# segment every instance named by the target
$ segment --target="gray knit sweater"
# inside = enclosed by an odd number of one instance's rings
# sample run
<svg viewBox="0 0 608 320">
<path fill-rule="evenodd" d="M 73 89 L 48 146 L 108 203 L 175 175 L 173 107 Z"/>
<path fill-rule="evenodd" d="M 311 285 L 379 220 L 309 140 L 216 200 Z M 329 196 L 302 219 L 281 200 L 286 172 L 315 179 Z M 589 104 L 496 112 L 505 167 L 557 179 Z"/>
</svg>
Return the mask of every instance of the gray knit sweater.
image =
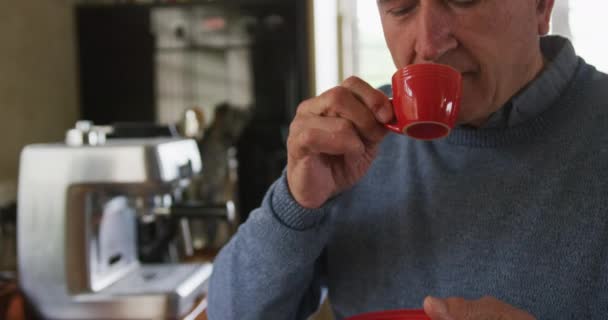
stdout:
<svg viewBox="0 0 608 320">
<path fill-rule="evenodd" d="M 326 288 L 337 319 L 369 311 L 420 307 L 425 296 L 477 298 L 490 295 L 531 313 L 540 319 L 608 319 L 608 84 L 607 77 L 576 57 L 569 43 L 563 39 L 542 40 L 556 43 L 551 62 L 541 76 L 494 116 L 489 127 L 478 129 L 462 127 L 455 129 L 447 139 L 431 142 L 417 141 L 391 133 L 384 140 L 379 155 L 366 175 L 357 185 L 333 199 L 319 210 L 305 210 L 292 199 L 283 176 L 270 188 L 260 208 L 254 211 L 216 260 L 210 286 L 208 314 L 211 320 L 281 319 L 305 319 L 318 305 L 322 289 Z"/>
</svg>

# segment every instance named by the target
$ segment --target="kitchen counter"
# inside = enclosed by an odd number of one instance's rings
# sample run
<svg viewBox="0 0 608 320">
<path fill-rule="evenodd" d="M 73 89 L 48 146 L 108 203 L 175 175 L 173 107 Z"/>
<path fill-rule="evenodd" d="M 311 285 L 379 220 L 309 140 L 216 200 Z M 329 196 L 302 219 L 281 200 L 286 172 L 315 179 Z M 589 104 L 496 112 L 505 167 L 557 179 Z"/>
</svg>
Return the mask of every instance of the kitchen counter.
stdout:
<svg viewBox="0 0 608 320">
<path fill-rule="evenodd" d="M 13 320 L 33 320 L 37 319 L 32 309 L 25 303 L 24 298 L 20 292 L 17 284 L 13 281 L 6 282 L 0 282 L 0 319 Z M 180 320 L 207 320 L 206 312 L 205 312 L 207 304 L 206 298 L 203 297 L 190 313 Z"/>
</svg>

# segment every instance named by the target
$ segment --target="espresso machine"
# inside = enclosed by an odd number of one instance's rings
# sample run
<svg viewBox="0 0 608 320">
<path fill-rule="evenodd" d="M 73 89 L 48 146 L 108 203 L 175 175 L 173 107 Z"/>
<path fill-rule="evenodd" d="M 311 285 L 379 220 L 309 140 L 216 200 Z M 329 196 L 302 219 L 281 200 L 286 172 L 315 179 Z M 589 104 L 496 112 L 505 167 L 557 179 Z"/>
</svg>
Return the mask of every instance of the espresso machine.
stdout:
<svg viewBox="0 0 608 320">
<path fill-rule="evenodd" d="M 18 197 L 18 262 L 20 286 L 29 301 L 44 319 L 179 319 L 187 315 L 206 292 L 212 269 L 211 263 L 165 263 L 147 264 L 139 261 L 137 251 L 137 221 L 153 218 L 157 214 L 170 215 L 180 193 L 202 169 L 200 154 L 195 140 L 172 138 L 118 139 L 105 139 L 106 129 L 81 123 L 67 132 L 66 143 L 29 145 L 21 152 Z"/>
</svg>

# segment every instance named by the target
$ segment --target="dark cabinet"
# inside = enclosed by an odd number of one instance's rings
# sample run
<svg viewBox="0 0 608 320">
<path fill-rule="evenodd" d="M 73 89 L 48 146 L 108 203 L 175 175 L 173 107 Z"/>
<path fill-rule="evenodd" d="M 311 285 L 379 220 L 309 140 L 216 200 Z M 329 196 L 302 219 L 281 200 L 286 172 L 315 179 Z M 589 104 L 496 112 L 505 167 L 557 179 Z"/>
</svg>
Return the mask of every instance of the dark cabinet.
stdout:
<svg viewBox="0 0 608 320">
<path fill-rule="evenodd" d="M 253 208 L 258 206 L 267 188 L 281 173 L 286 161 L 285 141 L 288 127 L 297 106 L 309 94 L 309 51 L 307 17 L 307 0 L 227 0 L 223 1 L 193 1 L 187 4 L 161 5 L 135 5 L 131 4 L 103 5 L 77 5 L 75 9 L 80 81 L 80 116 L 97 124 L 110 124 L 118 122 L 147 122 L 166 123 L 175 122 L 185 109 L 196 107 L 203 108 L 208 121 L 213 118 L 215 107 L 228 104 L 247 111 L 250 115 L 238 140 L 234 141 L 237 151 L 239 179 L 240 211 L 244 219 Z"/>
</svg>

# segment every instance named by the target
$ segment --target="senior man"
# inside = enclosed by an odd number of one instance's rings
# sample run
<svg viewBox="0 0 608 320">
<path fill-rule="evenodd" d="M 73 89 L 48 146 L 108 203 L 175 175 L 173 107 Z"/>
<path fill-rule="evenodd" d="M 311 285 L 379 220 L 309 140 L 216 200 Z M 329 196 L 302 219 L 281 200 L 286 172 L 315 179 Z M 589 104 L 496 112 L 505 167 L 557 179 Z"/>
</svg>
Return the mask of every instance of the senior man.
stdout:
<svg viewBox="0 0 608 320">
<path fill-rule="evenodd" d="M 256 209 L 217 258 L 209 295 L 209 315 L 211 320 L 242 319 L 304 319 L 318 307 L 322 287 L 327 288 L 333 311 L 338 319 L 369 311 L 423 307 L 432 320 L 545 319 L 604 319 L 608 313 L 608 78 L 578 57 L 568 39 L 548 35 L 554 0 L 377 0 L 385 38 L 397 68 L 420 63 L 449 64 L 463 75 L 463 96 L 457 126 L 444 140 L 418 141 L 386 131 L 382 124 L 392 121 L 393 113 L 387 95 L 354 77 L 319 96 L 302 102 L 289 130 L 287 171 L 269 190 L 260 208 Z"/>
</svg>

